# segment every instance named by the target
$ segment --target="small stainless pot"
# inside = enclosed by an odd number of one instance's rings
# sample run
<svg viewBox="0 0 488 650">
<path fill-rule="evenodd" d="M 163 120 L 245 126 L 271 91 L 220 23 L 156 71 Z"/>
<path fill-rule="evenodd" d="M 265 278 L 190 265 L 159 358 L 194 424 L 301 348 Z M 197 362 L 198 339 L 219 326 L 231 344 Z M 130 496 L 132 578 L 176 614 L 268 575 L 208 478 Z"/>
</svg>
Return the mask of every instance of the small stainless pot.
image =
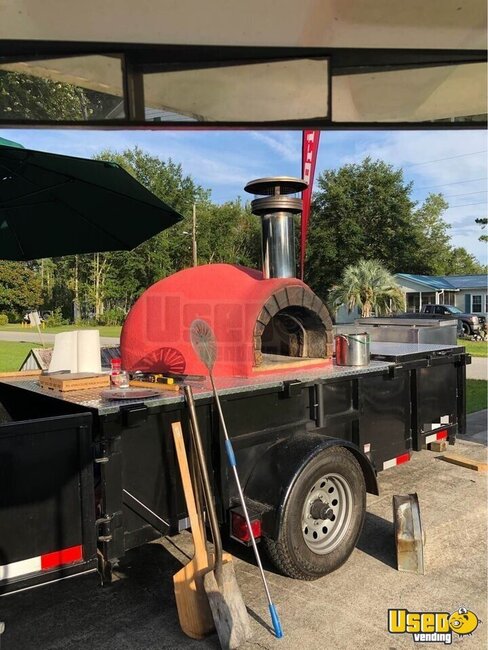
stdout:
<svg viewBox="0 0 488 650">
<path fill-rule="evenodd" d="M 356 333 L 352 334 L 339 334 L 335 336 L 335 341 L 336 361 L 337 365 L 346 366 L 361 366 L 368 365 L 370 360 L 370 337 L 368 333 Z"/>
</svg>

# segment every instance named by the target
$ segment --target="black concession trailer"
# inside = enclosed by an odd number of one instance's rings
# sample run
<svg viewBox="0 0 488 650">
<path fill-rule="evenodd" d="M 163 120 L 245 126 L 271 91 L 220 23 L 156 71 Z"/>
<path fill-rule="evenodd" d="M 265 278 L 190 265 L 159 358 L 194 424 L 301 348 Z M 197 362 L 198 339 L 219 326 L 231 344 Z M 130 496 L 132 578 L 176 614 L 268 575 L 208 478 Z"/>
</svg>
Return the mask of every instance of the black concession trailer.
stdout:
<svg viewBox="0 0 488 650">
<path fill-rule="evenodd" d="M 40 80 L 45 88 L 33 107 L 0 105 L 0 127 L 200 129 L 459 129 L 486 128 L 486 3 L 482 0 L 350 0 L 284 0 L 198 3 L 146 3 L 144 12 L 134 0 L 47 3 L 3 1 L 0 28 L 0 81 Z M 247 270 L 242 282 L 254 278 L 260 303 L 247 324 L 245 341 L 257 366 L 271 351 L 278 331 L 286 333 L 279 343 L 305 357 L 305 330 L 328 362 L 317 368 L 288 368 L 281 373 L 221 373 L 216 379 L 249 506 L 259 525 L 261 539 L 277 568 L 289 576 L 312 580 L 342 565 L 354 548 L 364 517 L 366 491 L 377 493 L 377 471 L 389 471 L 434 440 L 446 439 L 452 444 L 465 429 L 465 350 L 455 345 L 373 343 L 371 361 L 363 367 L 340 367 L 332 363 L 332 325 L 325 305 L 299 280 L 278 283 Z M 0 379 L 0 398 L 11 420 L 0 425 L 0 593 L 7 593 L 97 569 L 108 582 L 114 565 L 131 548 L 189 527 L 169 426 L 180 419 L 187 431 L 187 411 L 180 394 L 115 404 L 102 400 L 98 391 L 55 395 L 27 377 Z M 244 543 L 246 536 L 224 454 L 222 433 L 208 383 L 195 387 L 196 406 L 222 526 Z M 50 95 L 60 83 L 85 97 L 86 109 L 67 115 Z M 121 342 L 126 359 L 140 339 L 137 328 Z M 204 293 L 214 281 L 187 283 L 200 291 L 200 304 L 209 305 Z M 216 307 L 225 306 L 229 291 L 213 302 Z M 276 288 L 264 296 L 265 282 Z"/>
<path fill-rule="evenodd" d="M 411 455 L 436 439 L 447 439 L 451 445 L 465 430 L 465 366 L 469 359 L 461 346 L 373 343 L 371 364 L 360 368 L 337 366 L 257 379 L 217 378 L 217 382 L 249 505 L 260 526 L 262 539 L 276 568 L 293 577 L 311 580 L 335 569 L 347 559 L 357 541 L 364 515 L 366 491 L 377 494 L 376 473 L 410 460 Z M 0 537 L 0 593 L 7 593 L 99 569 L 108 582 L 114 565 L 130 549 L 165 535 L 173 535 L 189 526 L 176 462 L 170 424 L 178 420 L 187 423 L 187 408 L 178 392 L 137 402 L 107 402 L 100 398 L 99 389 L 54 395 L 32 378 L 5 378 L 0 381 L 0 399 L 12 419 L 0 426 Z M 246 539 L 239 522 L 237 497 L 225 456 L 219 417 L 207 382 L 193 389 L 221 523 L 236 538 Z M 311 491 L 317 504 L 326 502 L 328 511 L 313 514 L 320 527 L 309 531 L 303 510 Z M 328 499 L 320 498 L 326 488 Z"/>
</svg>

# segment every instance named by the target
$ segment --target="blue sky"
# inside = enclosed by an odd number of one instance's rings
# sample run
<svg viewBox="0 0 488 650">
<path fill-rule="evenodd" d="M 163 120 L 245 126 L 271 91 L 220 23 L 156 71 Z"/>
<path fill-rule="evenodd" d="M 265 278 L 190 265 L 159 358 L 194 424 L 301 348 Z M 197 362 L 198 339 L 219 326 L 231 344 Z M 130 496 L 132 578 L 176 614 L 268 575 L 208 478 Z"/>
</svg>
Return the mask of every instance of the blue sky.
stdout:
<svg viewBox="0 0 488 650">
<path fill-rule="evenodd" d="M 0 136 L 22 143 L 24 147 L 76 156 L 90 157 L 103 149 L 122 150 L 136 145 L 155 156 L 181 163 L 185 173 L 191 175 L 197 183 L 211 190 L 213 201 L 222 202 L 241 196 L 247 197 L 242 188 L 249 180 L 265 176 L 282 175 L 301 176 L 301 133 L 284 131 L 162 131 L 137 130 L 129 131 L 36 130 L 0 129 Z M 456 246 L 463 246 L 483 263 L 487 263 L 487 246 L 477 240 L 481 231 L 474 221 L 475 217 L 487 216 L 487 166 L 488 134 L 483 131 L 454 131 L 348 131 L 322 132 L 316 174 L 325 169 L 336 168 L 346 163 L 359 162 L 368 155 L 403 168 L 406 180 L 414 182 L 413 198 L 419 202 L 430 192 L 442 192 L 451 206 L 443 216 L 451 225 L 452 244 Z"/>
</svg>

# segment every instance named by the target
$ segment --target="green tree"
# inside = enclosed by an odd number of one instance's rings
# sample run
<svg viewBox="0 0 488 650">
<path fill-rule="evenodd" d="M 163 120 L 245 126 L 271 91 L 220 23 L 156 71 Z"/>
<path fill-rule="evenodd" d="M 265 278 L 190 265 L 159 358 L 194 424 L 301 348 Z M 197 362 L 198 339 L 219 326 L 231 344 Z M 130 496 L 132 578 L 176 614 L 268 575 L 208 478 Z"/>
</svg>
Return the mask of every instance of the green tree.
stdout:
<svg viewBox="0 0 488 650">
<path fill-rule="evenodd" d="M 430 194 L 419 206 L 411 199 L 413 185 L 403 180 L 403 172 L 381 161 L 366 158 L 362 163 L 347 165 L 337 170 L 324 171 L 318 178 L 318 190 L 314 196 L 307 254 L 306 279 L 319 295 L 326 297 L 328 289 L 338 281 L 344 266 L 356 264 L 360 259 L 377 259 L 392 273 L 396 272 L 440 275 L 452 273 L 453 263 L 459 269 L 464 260 L 466 267 L 461 273 L 476 272 L 468 270 L 476 268 L 476 260 L 460 249 L 451 246 L 450 226 L 442 216 L 449 205 L 442 194 Z"/>
<path fill-rule="evenodd" d="M 203 188 L 195 183 L 190 175 L 184 175 L 182 166 L 169 159 L 165 161 L 158 157 L 145 152 L 136 146 L 132 149 L 127 149 L 121 152 L 117 152 L 110 150 L 104 150 L 95 156 L 95 159 L 116 162 L 149 190 L 176 210 L 183 214 L 191 214 L 192 203 L 204 203 L 210 200 L 210 191 Z"/>
<path fill-rule="evenodd" d="M 70 84 L 32 75 L 4 70 L 0 70 L 0 114 L 4 119 L 51 120 L 55 121 L 66 120 L 78 120 L 101 119 L 120 104 L 120 98 L 104 93 L 94 91 Z"/>
<path fill-rule="evenodd" d="M 131 251 L 100 253 L 93 256 L 79 256 L 79 288 L 81 301 L 90 312 L 100 317 L 106 307 L 120 307 L 126 311 L 142 291 L 157 280 L 191 263 L 191 255 L 187 254 L 187 239 L 182 232 L 189 227 L 189 217 L 193 202 L 207 202 L 210 194 L 192 181 L 190 176 L 184 175 L 181 166 L 170 160 L 164 161 L 143 151 L 137 147 L 120 152 L 105 150 L 98 154 L 96 158 L 116 162 L 156 195 L 185 216 L 184 221 L 168 230 L 158 234 Z"/>
<path fill-rule="evenodd" d="M 324 297 L 328 289 L 338 281 L 345 266 L 356 264 L 360 259 L 375 259 L 380 261 L 392 272 L 404 271 L 423 272 L 424 268 L 416 268 L 411 260 L 416 260 L 419 241 L 419 233 L 412 216 L 415 204 L 410 197 L 412 185 L 404 182 L 403 173 L 384 162 L 368 158 L 359 164 L 349 164 L 337 170 L 327 170 L 318 176 L 318 191 L 314 196 L 308 241 L 306 279 L 318 294 Z"/>
<path fill-rule="evenodd" d="M 481 225 L 483 231 L 485 229 L 488 224 L 488 218 L 484 217 L 482 218 L 476 218 L 475 221 L 477 224 Z M 488 241 L 488 235 L 486 234 L 481 234 L 479 238 L 480 241 Z"/>
<path fill-rule="evenodd" d="M 13 312 L 18 316 L 22 315 L 27 310 L 37 309 L 41 303 L 41 280 L 39 274 L 34 271 L 28 264 L 20 262 L 0 261 L 0 311 Z"/>
<path fill-rule="evenodd" d="M 404 309 L 404 296 L 395 279 L 382 264 L 375 260 L 368 260 L 362 259 L 355 265 L 348 266 L 344 271 L 339 284 L 335 285 L 329 292 L 328 303 L 335 312 L 344 303 L 350 312 L 357 307 L 361 310 L 363 317 L 371 317 L 373 310 L 377 316 Z"/>
<path fill-rule="evenodd" d="M 70 84 L 55 82 L 50 80 L 14 72 L 0 71 L 0 114 L 7 119 L 33 119 L 74 120 L 81 119 L 91 110 L 86 96 L 83 91 Z"/>
<path fill-rule="evenodd" d="M 197 211 L 197 228 L 198 256 L 200 264 L 223 262 L 240 264 L 245 266 L 258 267 L 260 256 L 260 227 L 259 220 L 251 213 L 249 204 L 243 205 L 239 199 L 221 205 L 207 204 Z"/>
<path fill-rule="evenodd" d="M 451 227 L 441 216 L 449 206 L 442 194 L 429 194 L 419 208 L 412 212 L 412 226 L 416 231 L 417 248 L 411 252 L 412 258 L 407 272 L 411 272 L 412 265 L 420 273 L 438 275 L 449 273 L 449 262 L 451 254 L 450 236 L 449 231 Z"/>
<path fill-rule="evenodd" d="M 244 207 L 238 199 L 221 205 L 212 204 L 209 191 L 196 184 L 190 176 L 184 174 L 182 166 L 169 159 L 165 161 L 136 148 L 121 152 L 103 151 L 96 158 L 117 162 L 152 192 L 184 216 L 181 222 L 143 243 L 132 252 L 110 254 L 112 276 L 123 272 L 131 277 L 131 281 L 121 283 L 133 294 L 125 301 L 131 303 L 136 284 L 139 293 L 157 280 L 192 264 L 191 238 L 193 205 L 196 204 L 198 253 L 199 263 L 223 262 L 253 264 L 259 261 L 259 221 L 251 215 L 248 205 Z M 106 281 L 111 281 L 109 272 Z"/>
<path fill-rule="evenodd" d="M 447 260 L 447 268 L 446 275 L 471 275 L 483 274 L 487 272 L 486 266 L 480 264 L 478 260 L 463 247 L 457 247 L 450 250 Z"/>
</svg>

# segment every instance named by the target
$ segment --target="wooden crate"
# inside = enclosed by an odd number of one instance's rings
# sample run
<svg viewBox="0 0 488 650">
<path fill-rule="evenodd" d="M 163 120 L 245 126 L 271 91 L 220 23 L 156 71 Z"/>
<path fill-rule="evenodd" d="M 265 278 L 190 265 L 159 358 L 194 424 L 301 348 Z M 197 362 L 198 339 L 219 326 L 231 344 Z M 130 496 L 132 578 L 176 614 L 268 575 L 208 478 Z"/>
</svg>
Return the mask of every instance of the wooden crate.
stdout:
<svg viewBox="0 0 488 650">
<path fill-rule="evenodd" d="M 39 379 L 40 387 L 48 389 L 63 392 L 85 390 L 97 388 L 104 388 L 110 386 L 110 378 L 108 374 L 82 373 L 60 373 L 53 375 L 41 375 Z"/>
</svg>

